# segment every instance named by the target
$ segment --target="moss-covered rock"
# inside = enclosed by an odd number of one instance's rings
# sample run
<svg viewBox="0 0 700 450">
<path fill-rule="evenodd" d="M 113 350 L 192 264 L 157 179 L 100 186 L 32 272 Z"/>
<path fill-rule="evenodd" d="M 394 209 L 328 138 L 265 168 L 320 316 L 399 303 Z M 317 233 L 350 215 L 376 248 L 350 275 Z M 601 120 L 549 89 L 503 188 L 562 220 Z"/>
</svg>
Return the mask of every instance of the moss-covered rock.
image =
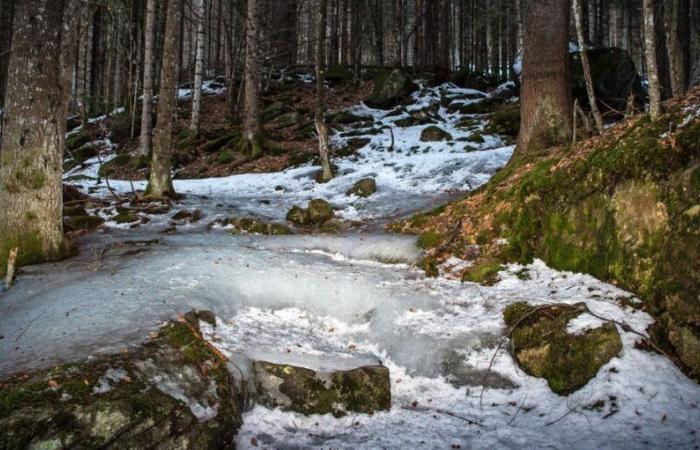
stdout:
<svg viewBox="0 0 700 450">
<path fill-rule="evenodd" d="M 249 234 L 272 235 L 286 235 L 293 234 L 292 230 L 283 224 L 267 222 L 251 218 L 228 218 L 225 223 L 233 226 L 232 234 Z"/>
<path fill-rule="evenodd" d="M 500 81 L 496 76 L 490 75 L 464 68 L 454 73 L 452 77 L 453 82 L 460 87 L 465 88 L 474 89 L 482 91 L 487 91 L 495 88 L 499 85 Z"/>
<path fill-rule="evenodd" d="M 332 84 L 336 84 L 351 81 L 354 79 L 354 75 L 353 71 L 350 67 L 342 65 L 335 65 L 328 68 L 325 74 L 325 80 Z"/>
<path fill-rule="evenodd" d="M 507 103 L 497 108 L 495 112 L 489 117 L 489 121 L 486 129 L 489 133 L 498 134 L 514 138 L 518 135 L 520 127 L 520 102 Z"/>
<path fill-rule="evenodd" d="M 335 215 L 333 210 L 330 204 L 326 201 L 322 199 L 314 199 L 309 202 L 307 210 L 309 223 L 314 224 L 322 224 L 332 219 Z"/>
<path fill-rule="evenodd" d="M 446 131 L 436 126 L 428 126 L 421 132 L 420 141 L 424 142 L 452 141 L 452 135 Z"/>
<path fill-rule="evenodd" d="M 68 150 L 72 151 L 77 149 L 90 142 L 91 138 L 89 134 L 82 131 L 73 135 L 72 135 L 65 139 L 65 145 Z"/>
<path fill-rule="evenodd" d="M 327 115 L 327 122 L 331 124 L 346 125 L 354 124 L 360 122 L 373 122 L 374 120 L 372 116 L 366 115 L 358 115 L 346 110 Z"/>
<path fill-rule="evenodd" d="M 288 111 L 288 109 L 285 103 L 279 100 L 271 103 L 271 104 L 264 108 L 261 114 L 261 120 L 264 122 L 268 122 L 283 114 Z"/>
<path fill-rule="evenodd" d="M 258 397 L 261 403 L 270 407 L 278 407 L 307 415 L 316 414 L 330 414 L 340 417 L 352 412 L 370 414 L 374 412 L 389 410 L 391 405 L 391 394 L 388 368 L 381 366 L 365 366 L 350 370 L 326 372 L 322 372 L 296 366 L 259 361 L 254 364 Z"/>
<path fill-rule="evenodd" d="M 622 345 L 616 326 L 609 322 L 598 328 L 587 330 L 579 334 L 568 334 L 567 329 L 568 322 L 586 311 L 586 304 L 533 306 L 523 302 L 509 305 L 504 312 L 504 320 L 511 331 L 511 338 L 513 355 L 521 368 L 531 375 L 546 379 L 551 389 L 558 394 L 566 395 L 582 387 L 595 376 L 600 368 L 621 351 Z"/>
<path fill-rule="evenodd" d="M 202 214 L 201 210 L 197 209 L 191 210 L 183 210 L 179 211 L 172 216 L 172 220 L 179 221 L 185 220 L 189 222 L 197 222 L 202 219 Z"/>
<path fill-rule="evenodd" d="M 369 177 L 361 179 L 354 183 L 352 187 L 346 191 L 346 196 L 356 195 L 365 198 L 370 196 L 375 193 L 377 189 L 376 182 L 374 178 Z"/>
<path fill-rule="evenodd" d="M 104 223 L 104 218 L 94 215 L 85 215 L 69 216 L 65 216 L 63 220 L 64 230 L 65 231 L 92 230 L 97 228 Z"/>
<path fill-rule="evenodd" d="M 405 99 L 418 88 L 407 73 L 403 73 L 400 69 L 396 69 L 390 72 L 380 72 L 375 76 L 373 84 L 373 90 L 370 96 L 365 99 L 365 103 L 371 107 L 383 109 L 389 109 L 395 106 Z"/>
<path fill-rule="evenodd" d="M 224 448 L 230 445 L 241 422 L 237 387 L 232 383 L 224 360 L 206 344 L 192 327 L 182 323 L 172 322 L 164 326 L 156 337 L 142 346 L 118 355 L 94 358 L 86 362 L 62 365 L 32 374 L 18 376 L 0 383 L 0 449 L 49 448 Z"/>
<path fill-rule="evenodd" d="M 303 226 L 308 224 L 309 222 L 307 210 L 299 206 L 295 205 L 288 211 L 286 216 L 286 220 L 296 225 Z"/>
</svg>

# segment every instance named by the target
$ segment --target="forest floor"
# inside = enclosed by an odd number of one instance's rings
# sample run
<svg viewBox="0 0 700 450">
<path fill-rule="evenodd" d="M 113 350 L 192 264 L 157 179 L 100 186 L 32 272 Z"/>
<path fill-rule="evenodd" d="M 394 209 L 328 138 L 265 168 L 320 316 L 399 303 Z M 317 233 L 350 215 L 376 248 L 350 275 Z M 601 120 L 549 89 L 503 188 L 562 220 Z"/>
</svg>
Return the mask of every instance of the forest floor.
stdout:
<svg viewBox="0 0 700 450">
<path fill-rule="evenodd" d="M 99 166 L 117 157 L 117 147 L 102 139 L 99 157 L 89 158 L 66 174 L 66 179 L 95 200 L 85 208 L 106 221 L 97 231 L 79 237 L 82 253 L 69 261 L 23 268 L 15 287 L 0 296 L 0 377 L 98 353 L 117 351 L 142 340 L 164 321 L 192 308 L 212 310 L 217 316 L 217 328 L 201 323 L 205 337 L 233 362 L 260 359 L 315 368 L 348 368 L 379 361 L 391 370 L 392 410 L 371 415 L 309 416 L 257 406 L 246 412 L 236 443 L 238 448 L 401 448 L 409 444 L 421 448 L 638 448 L 642 447 L 697 448 L 700 419 L 700 388 L 666 358 L 641 348 L 637 341 L 654 319 L 636 307 L 633 295 L 586 275 L 553 271 L 538 260 L 527 266 L 507 265 L 492 287 L 460 281 L 460 271 L 472 262 L 453 258 L 439 266 L 439 277 L 429 278 L 417 266 L 422 254 L 414 236 L 384 234 L 381 224 L 428 209 L 482 185 L 508 161 L 513 150 L 502 138 L 485 133 L 486 116 L 450 110 L 449 103 L 477 104 L 492 95 L 447 84 L 414 93 L 411 104 L 395 116 L 357 103 L 347 109 L 367 125 L 346 125 L 332 138 L 335 148 L 346 148 L 350 139 L 367 139 L 351 154 L 335 158 L 338 176 L 326 185 L 314 182 L 318 167 L 310 163 L 273 172 L 236 174 L 221 178 L 175 179 L 175 189 L 185 196 L 166 213 L 131 208 L 129 221 L 119 220 L 129 205 L 115 201 L 145 187 L 145 182 L 100 178 Z M 504 343 L 503 309 L 518 300 L 538 304 L 584 302 L 596 315 L 621 322 L 622 352 L 602 367 L 595 378 L 567 397 L 552 393 L 545 380 L 527 375 L 517 366 Z M 288 237 L 240 233 L 225 219 L 247 217 L 282 223 L 291 205 L 303 206 L 314 197 L 330 201 L 339 220 L 334 234 L 306 229 Z M 411 112 L 428 110 L 434 123 L 452 136 L 447 141 L 421 142 L 420 135 L 430 122 L 402 127 L 395 122 L 411 118 Z M 375 177 L 378 191 L 367 199 L 345 193 L 357 181 L 366 177 Z M 572 334 L 601 325 L 600 320 L 585 313 L 568 325 Z"/>
</svg>

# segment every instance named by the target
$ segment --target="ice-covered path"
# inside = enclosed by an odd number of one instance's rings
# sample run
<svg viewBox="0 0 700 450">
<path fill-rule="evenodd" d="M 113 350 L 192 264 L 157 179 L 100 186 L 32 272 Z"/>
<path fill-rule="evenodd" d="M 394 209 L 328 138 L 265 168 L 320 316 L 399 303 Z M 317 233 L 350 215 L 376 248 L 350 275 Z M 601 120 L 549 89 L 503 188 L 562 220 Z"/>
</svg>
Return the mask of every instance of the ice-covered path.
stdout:
<svg viewBox="0 0 700 450">
<path fill-rule="evenodd" d="M 175 314 L 194 308 L 211 310 L 219 317 L 216 329 L 202 324 L 205 336 L 237 365 L 254 357 L 316 368 L 342 368 L 380 361 L 391 370 L 392 408 L 387 412 L 343 417 L 305 416 L 257 406 L 247 412 L 236 443 L 238 448 L 625 448 L 694 448 L 700 432 L 700 389 L 665 358 L 636 348 L 637 335 L 619 328 L 624 348 L 585 387 L 565 398 L 552 393 L 544 380 L 529 376 L 517 368 L 506 347 L 496 350 L 504 335 L 503 309 L 516 300 L 538 304 L 585 302 L 591 311 L 643 332 L 653 319 L 645 313 L 622 304 L 634 303 L 631 295 L 588 276 L 554 271 L 537 261 L 526 267 L 508 266 L 495 286 L 487 287 L 442 277 L 428 278 L 412 264 L 421 256 L 413 237 L 368 233 L 333 236 L 314 235 L 281 237 L 233 236 L 224 230 L 204 231 L 205 224 L 217 218 L 250 215 L 281 221 L 289 206 L 320 196 L 332 202 L 341 218 L 376 222 L 434 205 L 436 200 L 481 185 L 507 161 L 513 149 L 486 135 L 478 150 L 466 153 L 459 140 L 484 127 L 482 123 L 469 132 L 456 127 L 459 116 L 440 108 L 441 127 L 453 134 L 455 141 L 422 143 L 417 139 L 423 127 L 393 128 L 395 145 L 389 152 L 390 128 L 385 128 L 354 156 L 338 160 L 339 178 L 323 186 L 312 182 L 316 167 L 308 166 L 273 174 L 241 175 L 215 180 L 175 180 L 176 190 L 188 194 L 177 209 L 201 208 L 205 221 L 178 227 L 177 235 L 159 234 L 171 216 L 153 216 L 137 230 L 111 223 L 83 240 L 81 256 L 68 261 L 24 268 L 13 289 L 0 295 L 0 376 L 100 353 L 118 351 L 142 340 Z M 351 183 L 367 175 L 376 177 L 379 191 L 368 199 L 344 196 Z M 407 114 L 386 118 L 382 112 L 357 106 L 355 114 L 371 114 L 383 126 L 390 127 Z M 593 316 L 582 315 L 570 324 L 572 333 L 601 325 Z M 414 95 L 416 109 L 439 101 L 438 88 Z M 77 182 L 97 195 L 109 196 L 104 185 L 88 178 Z M 96 176 L 97 166 L 91 163 L 66 176 Z M 130 184 L 113 180 L 110 185 L 120 192 L 131 192 Z M 449 95 L 475 95 L 448 85 Z M 107 207 L 97 213 L 111 217 Z"/>
</svg>

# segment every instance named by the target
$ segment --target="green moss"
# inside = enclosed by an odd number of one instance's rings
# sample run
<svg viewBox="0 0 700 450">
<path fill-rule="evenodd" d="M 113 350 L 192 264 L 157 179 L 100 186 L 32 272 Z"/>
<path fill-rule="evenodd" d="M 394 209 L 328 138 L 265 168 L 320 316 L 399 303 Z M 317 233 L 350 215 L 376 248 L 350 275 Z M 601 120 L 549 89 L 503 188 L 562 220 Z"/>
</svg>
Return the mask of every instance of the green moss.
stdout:
<svg viewBox="0 0 700 450">
<path fill-rule="evenodd" d="M 98 216 L 84 215 L 80 216 L 76 216 L 64 217 L 64 227 L 66 231 L 89 230 L 95 229 L 104 223 L 104 219 Z"/>
<path fill-rule="evenodd" d="M 232 133 L 229 133 L 207 142 L 199 148 L 202 152 L 207 153 L 213 153 L 218 151 L 225 146 L 231 143 L 235 140 L 240 138 L 240 134 L 236 132 Z"/>
<path fill-rule="evenodd" d="M 438 267 L 437 262 L 434 257 L 426 256 L 419 261 L 419 267 L 424 271 L 426 276 L 433 278 L 439 276 L 439 271 Z"/>
<path fill-rule="evenodd" d="M 68 240 L 64 240 L 57 248 L 47 248 L 44 244 L 38 231 L 25 231 L 17 233 L 16 232 L 4 237 L 0 241 L 0 277 L 5 275 L 7 268 L 7 261 L 10 250 L 14 248 L 18 248 L 18 254 L 16 264 L 17 267 L 50 261 L 54 261 L 66 258 L 75 254 L 76 250 Z"/>
<path fill-rule="evenodd" d="M 229 164 L 234 161 L 234 155 L 232 151 L 228 149 L 223 149 L 219 154 L 217 159 L 219 164 Z"/>
<path fill-rule="evenodd" d="M 419 236 L 417 243 L 418 247 L 424 250 L 428 250 L 436 247 L 440 245 L 444 239 L 444 236 L 440 233 L 433 231 L 427 231 Z"/>
<path fill-rule="evenodd" d="M 514 138 L 518 135 L 520 127 L 520 102 L 514 102 L 505 104 L 497 108 L 495 112 L 489 117 L 489 121 L 486 130 L 490 133 L 498 134 L 508 136 Z"/>
<path fill-rule="evenodd" d="M 87 133 L 81 132 L 68 137 L 65 141 L 65 145 L 68 149 L 72 151 L 77 149 L 90 142 L 91 138 Z"/>
<path fill-rule="evenodd" d="M 478 262 L 476 265 L 468 269 L 464 274 L 462 278 L 462 282 L 471 282 L 486 285 L 494 285 L 498 280 L 498 274 L 503 268 L 503 267 L 500 261 L 487 260 Z"/>
</svg>

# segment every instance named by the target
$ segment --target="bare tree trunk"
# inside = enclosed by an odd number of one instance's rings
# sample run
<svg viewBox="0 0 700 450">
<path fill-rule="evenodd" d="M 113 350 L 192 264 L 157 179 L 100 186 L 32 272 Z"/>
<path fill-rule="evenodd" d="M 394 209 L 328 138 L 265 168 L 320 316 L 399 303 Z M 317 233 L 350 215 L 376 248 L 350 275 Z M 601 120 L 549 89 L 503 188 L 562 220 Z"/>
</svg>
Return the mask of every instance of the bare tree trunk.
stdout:
<svg viewBox="0 0 700 450">
<path fill-rule="evenodd" d="M 196 53 L 195 72 L 192 102 L 192 109 L 190 129 L 194 136 L 199 135 L 200 127 L 200 120 L 203 74 L 203 67 L 205 27 L 205 15 L 206 9 L 205 0 L 197 0 L 197 44 Z"/>
<path fill-rule="evenodd" d="M 649 100 L 649 111 L 652 118 L 655 119 L 661 114 L 661 100 L 659 74 L 657 64 L 657 50 L 655 28 L 654 0 L 643 0 L 644 43 L 645 55 L 647 65 L 647 69 Z"/>
<path fill-rule="evenodd" d="M 584 33 L 583 24 L 583 15 L 582 0 L 573 0 L 575 21 L 581 61 L 586 87 L 589 102 L 598 133 L 602 133 L 604 127 L 603 120 L 597 105 L 594 89 L 590 65 L 588 57 L 587 45 Z"/>
<path fill-rule="evenodd" d="M 150 195 L 163 198 L 167 197 L 172 198 L 176 196 L 171 177 L 173 133 L 173 123 L 177 105 L 178 53 L 179 40 L 178 36 L 180 7 L 181 0 L 168 0 L 167 13 L 161 69 L 161 74 L 157 122 L 154 131 L 154 137 L 150 176 L 147 192 Z"/>
<path fill-rule="evenodd" d="M 688 0 L 666 0 L 664 7 L 664 19 L 666 42 L 666 46 L 668 57 L 670 76 L 672 95 L 676 97 L 683 95 L 687 88 L 687 80 L 689 36 L 688 18 L 689 14 L 689 7 Z"/>
<path fill-rule="evenodd" d="M 322 168 L 321 181 L 326 182 L 333 178 L 333 174 L 329 156 L 329 133 L 325 118 L 324 90 L 326 66 L 325 61 L 326 30 L 327 8 L 327 0 L 320 0 L 319 5 L 317 25 L 316 48 L 316 92 L 315 127 L 317 131 L 319 142 L 319 155 Z"/>
<path fill-rule="evenodd" d="M 152 122 L 151 118 L 152 112 L 154 53 L 154 38 L 155 26 L 156 0 L 147 0 L 146 22 L 144 46 L 145 48 L 143 62 L 144 66 L 143 81 L 142 114 L 139 153 L 141 155 L 147 155 L 151 149 L 151 132 Z"/>
<path fill-rule="evenodd" d="M 6 111 L 2 126 L 3 130 L 0 165 L 0 264 L 0 274 L 5 273 L 9 250 L 19 247 L 18 266 L 61 257 L 65 250 L 62 225 L 62 161 L 68 97 L 67 80 L 64 76 L 62 51 L 64 0 L 25 0 L 16 4 L 12 49 L 9 62 L 7 94 L 5 103 Z"/>
<path fill-rule="evenodd" d="M 523 0 L 524 42 L 521 108 L 522 122 L 518 139 L 517 154 L 526 155 L 563 142 L 567 142 L 572 129 L 572 106 L 569 77 L 568 39 L 569 33 L 569 2 L 560 0 Z"/>
<path fill-rule="evenodd" d="M 260 71 L 258 59 L 259 38 L 258 35 L 258 0 L 248 0 L 247 4 L 246 27 L 246 55 L 244 79 L 245 118 L 244 119 L 244 144 L 250 152 L 251 159 L 262 155 L 261 130 L 259 107 Z"/>
</svg>

